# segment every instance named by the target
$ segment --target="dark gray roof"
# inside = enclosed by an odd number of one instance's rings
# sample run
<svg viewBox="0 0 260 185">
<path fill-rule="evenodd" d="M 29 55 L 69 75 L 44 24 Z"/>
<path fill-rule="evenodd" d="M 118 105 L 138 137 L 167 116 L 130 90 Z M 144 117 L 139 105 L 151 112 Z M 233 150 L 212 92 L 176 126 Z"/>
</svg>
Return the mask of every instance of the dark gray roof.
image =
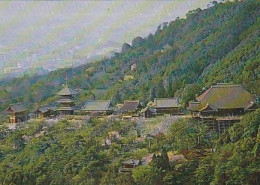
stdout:
<svg viewBox="0 0 260 185">
<path fill-rule="evenodd" d="M 178 99 L 172 98 L 155 98 L 154 101 L 154 105 L 155 103 L 154 107 L 157 108 L 167 108 L 176 107 L 180 107 L 181 105 L 179 103 Z"/>
<path fill-rule="evenodd" d="M 4 112 L 5 113 L 14 113 L 25 112 L 27 110 L 24 106 L 23 104 L 19 103 L 15 104 L 11 104 Z"/>
<path fill-rule="evenodd" d="M 110 102 L 110 100 L 89 100 L 87 101 L 86 101 L 84 106 L 82 110 L 89 111 L 105 111 L 109 110 Z"/>
<path fill-rule="evenodd" d="M 35 111 L 33 112 L 38 111 L 39 111 L 43 113 L 47 112 L 49 110 L 55 111 L 57 108 L 55 105 L 51 104 L 47 105 L 44 105 L 40 106 L 33 110 Z"/>
<path fill-rule="evenodd" d="M 43 106 L 39 107 L 38 108 L 37 110 L 44 113 L 50 110 L 54 111 L 58 108 L 56 106 L 48 105 L 47 106 Z"/>
<path fill-rule="evenodd" d="M 62 90 L 57 93 L 59 95 L 63 96 L 70 95 L 74 95 L 78 93 L 74 90 L 72 89 L 71 89 L 66 85 Z"/>
<path fill-rule="evenodd" d="M 134 111 L 138 109 L 140 104 L 139 100 L 135 101 L 131 101 L 125 100 L 127 101 L 124 101 L 123 107 L 120 109 L 123 111 Z"/>
<path fill-rule="evenodd" d="M 42 113 L 45 113 L 49 111 L 50 109 L 47 107 L 39 107 L 37 110 Z"/>
</svg>

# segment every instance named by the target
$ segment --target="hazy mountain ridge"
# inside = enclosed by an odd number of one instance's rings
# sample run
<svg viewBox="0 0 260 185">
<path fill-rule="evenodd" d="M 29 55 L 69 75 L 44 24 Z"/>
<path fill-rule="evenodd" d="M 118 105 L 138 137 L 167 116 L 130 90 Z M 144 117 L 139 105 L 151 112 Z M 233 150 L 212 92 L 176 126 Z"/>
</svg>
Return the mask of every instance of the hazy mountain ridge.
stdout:
<svg viewBox="0 0 260 185">
<path fill-rule="evenodd" d="M 187 3 L 184 1 L 176 1 L 172 2 L 168 1 L 132 1 L 120 1 L 116 2 L 110 1 L 73 1 L 69 2 L 63 1 L 49 1 L 45 2 L 37 1 L 21 1 L 19 2 L 5 1 L 0 2 L 1 11 L 0 12 L 0 44 L 0 77 L 13 71 L 18 75 L 17 71 L 21 73 L 32 68 L 42 67 L 51 70 L 68 66 L 82 64 L 93 61 L 90 59 L 98 55 L 104 56 L 110 55 L 111 51 L 121 48 L 118 43 L 128 42 L 137 35 L 144 35 L 155 30 L 156 25 L 169 20 L 173 19 L 177 16 L 184 16 L 189 9 L 200 7 L 206 7 L 210 0 L 192 0 Z M 17 67 L 18 65 L 22 68 L 17 70 L 12 68 Z"/>
<path fill-rule="evenodd" d="M 159 184 L 164 185 L 171 184 L 175 185 L 206 184 L 252 185 L 260 183 L 260 108 L 245 114 L 241 120 L 222 133 L 210 132 L 207 125 L 195 119 L 189 119 L 187 115 L 181 116 L 164 116 L 133 121 L 113 121 L 107 117 L 98 118 L 94 116 L 88 121 L 85 116 L 71 115 L 62 120 L 54 119 L 33 119 L 25 123 L 18 124 L 18 129 L 10 131 L 0 124 L 0 184 L 72 184 L 137 185 L 141 184 L 150 185 Z M 102 58 L 95 62 L 80 66 L 61 69 L 53 71 L 46 75 L 25 76 L 18 78 L 0 80 L 0 113 L 9 103 L 22 102 L 29 108 L 56 102 L 55 94 L 64 86 L 67 76 L 69 86 L 78 91 L 79 95 L 77 105 L 83 104 L 86 99 L 111 99 L 114 105 L 128 99 L 138 99 L 145 103 L 156 97 L 179 97 L 184 109 L 189 101 L 213 84 L 220 82 L 231 82 L 240 84 L 256 96 L 260 96 L 260 39 L 260 2 L 256 0 L 245 1 L 229 2 L 217 4 L 206 10 L 197 9 L 188 13 L 186 19 L 177 19 L 172 22 L 159 26 L 155 34 L 151 34 L 145 38 L 140 37 L 134 38 L 131 44 L 124 44 L 121 52 L 116 52 L 110 57 Z M 119 172 L 125 162 L 131 159 L 143 161 L 149 163 L 133 168 L 131 173 L 125 173 Z M 137 64 L 136 70 L 131 70 L 132 64 Z M 154 129 L 159 134 L 151 135 Z"/>
<path fill-rule="evenodd" d="M 259 62 L 257 58 L 259 54 L 259 9 L 260 3 L 254 0 L 248 1 L 219 3 L 209 9 L 201 10 L 199 9 L 189 12 L 186 19 L 177 19 L 169 23 L 160 25 L 154 35 L 151 34 L 145 38 L 138 37 L 133 40 L 132 44 L 125 48 L 124 52 L 118 53 L 117 51 L 112 57 L 103 59 L 97 62 L 78 67 L 54 71 L 49 74 L 44 76 L 26 77 L 9 80 L 0 81 L 2 109 L 10 102 L 24 102 L 30 106 L 36 103 L 45 104 L 54 100 L 56 92 L 63 87 L 66 72 L 69 78 L 69 85 L 79 90 L 81 94 L 79 98 L 81 103 L 88 98 L 105 99 L 112 99 L 113 104 L 121 102 L 126 99 L 139 99 L 146 102 L 156 97 L 169 97 L 176 96 L 180 97 L 184 107 L 194 96 L 202 91 L 202 87 L 207 87 L 218 82 L 231 82 L 241 84 L 253 93 L 259 95 L 260 93 L 257 84 L 259 84 Z M 130 67 L 133 63 L 137 63 L 137 71 L 131 71 Z M 192 97 L 186 97 L 185 93 L 195 90 Z M 126 75 L 133 76 L 133 80 L 123 80 Z M 99 89 L 103 90 L 101 94 L 94 94 Z M 169 46 L 167 50 L 162 51 L 165 45 Z M 254 70 L 254 75 L 248 72 Z M 88 71 L 89 67 L 93 69 Z"/>
</svg>

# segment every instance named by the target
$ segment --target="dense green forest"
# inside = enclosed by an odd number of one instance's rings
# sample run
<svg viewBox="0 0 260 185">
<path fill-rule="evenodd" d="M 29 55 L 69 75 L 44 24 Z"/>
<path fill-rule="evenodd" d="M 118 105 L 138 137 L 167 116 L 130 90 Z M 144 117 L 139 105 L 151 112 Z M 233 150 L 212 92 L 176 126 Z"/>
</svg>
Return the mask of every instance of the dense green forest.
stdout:
<svg viewBox="0 0 260 185">
<path fill-rule="evenodd" d="M 255 111 L 246 114 L 240 122 L 235 124 L 223 133 L 219 134 L 209 130 L 205 124 L 191 119 L 179 119 L 170 125 L 169 129 L 164 133 L 158 134 L 152 137 L 145 137 L 141 134 L 148 132 L 148 128 L 138 122 L 126 121 L 113 121 L 107 118 L 92 118 L 88 120 L 77 120 L 77 116 L 55 122 L 49 122 L 45 120 L 32 120 L 28 123 L 19 125 L 18 129 L 10 130 L 0 124 L 0 184 L 54 184 L 80 184 L 135 185 L 174 184 L 178 185 L 205 184 L 230 184 L 249 185 L 260 184 L 260 108 Z M 67 74 L 69 85 L 79 91 L 78 106 L 88 99 L 111 99 L 114 105 L 128 99 L 138 99 L 145 103 L 156 97 L 179 97 L 183 107 L 208 87 L 219 82 L 230 82 L 242 85 L 253 94 L 260 95 L 260 46 L 260 1 L 255 0 L 219 3 L 214 2 L 214 6 L 204 10 L 199 9 L 189 12 L 184 20 L 179 18 L 169 23 L 164 23 L 158 27 L 155 33 L 144 38 L 138 37 L 134 39 L 131 44 L 123 44 L 121 53 L 116 53 L 111 57 L 75 68 L 60 69 L 43 76 L 24 76 L 20 78 L 0 80 L 0 112 L 10 103 L 23 102 L 30 108 L 55 102 L 56 94 L 63 86 Z M 130 159 L 141 159 L 150 154 L 154 154 L 150 163 L 146 165 L 139 166 L 130 173 L 119 173 L 122 161 Z M 104 145 L 104 141 L 108 138 L 111 132 L 118 132 L 121 137 L 111 139 L 111 145 Z M 170 153 L 184 158 L 176 160 L 170 160 Z M 130 71 L 131 66 L 134 62 L 138 65 L 136 71 Z M 153 118 L 152 126 L 157 125 L 160 118 Z"/>
<path fill-rule="evenodd" d="M 108 120 L 102 120 L 92 119 L 90 122 L 81 124 L 68 120 L 61 121 L 53 125 L 42 122 L 38 122 L 30 123 L 22 129 L 16 130 L 11 133 L 2 128 L 0 134 L 0 184 L 90 184 L 105 184 L 109 185 L 118 184 L 143 184 L 147 185 L 164 184 L 232 184 L 255 185 L 260 183 L 260 108 L 254 112 L 250 113 L 244 117 L 240 123 L 235 124 L 228 130 L 219 137 L 214 133 L 209 133 L 205 125 L 197 123 L 189 119 L 183 119 L 173 123 L 167 133 L 159 135 L 150 139 L 146 138 L 143 142 L 138 142 L 140 129 L 135 122 L 123 121 L 112 122 Z M 148 165 L 140 166 L 134 169 L 132 173 L 119 173 L 118 170 L 121 166 L 121 162 L 130 158 L 139 159 L 151 153 L 162 154 L 152 158 L 152 162 Z M 102 143 L 108 136 L 111 131 L 120 133 L 120 139 L 113 140 L 111 145 L 103 147 Z M 182 154 L 186 159 L 169 162 L 168 156 L 166 155 L 168 151 L 173 151 L 177 154 Z M 211 152 L 213 148 L 216 152 Z"/>
<path fill-rule="evenodd" d="M 195 94 L 200 94 L 204 87 L 207 87 L 218 82 L 232 82 L 236 84 L 241 84 L 253 94 L 260 94 L 260 82 L 259 78 L 260 70 L 259 52 L 260 2 L 255 0 L 234 2 L 215 3 L 215 6 L 204 10 L 199 9 L 189 12 L 184 20 L 178 18 L 174 21 L 168 23 L 164 23 L 157 28 L 155 34 L 151 34 L 145 38 L 138 37 L 134 39 L 130 45 L 126 43 L 123 45 L 121 53 L 114 53 L 114 56 L 92 63 L 81 66 L 77 68 L 61 69 L 42 76 L 25 76 L 21 78 L 11 79 L 5 79 L 0 81 L 0 110 L 3 110 L 10 102 L 25 102 L 28 107 L 39 104 L 46 104 L 55 101 L 55 93 L 59 91 L 65 82 L 66 72 L 68 75 L 69 85 L 77 89 L 80 93 L 78 105 L 89 98 L 95 99 L 111 99 L 113 104 L 119 103 L 126 99 L 138 99 L 144 102 L 147 102 L 155 97 L 168 97 L 177 96 L 181 99 L 183 106 L 186 106 L 188 101 L 194 98 Z M 137 63 L 137 71 L 131 71 L 130 67 L 132 63 Z"/>
</svg>

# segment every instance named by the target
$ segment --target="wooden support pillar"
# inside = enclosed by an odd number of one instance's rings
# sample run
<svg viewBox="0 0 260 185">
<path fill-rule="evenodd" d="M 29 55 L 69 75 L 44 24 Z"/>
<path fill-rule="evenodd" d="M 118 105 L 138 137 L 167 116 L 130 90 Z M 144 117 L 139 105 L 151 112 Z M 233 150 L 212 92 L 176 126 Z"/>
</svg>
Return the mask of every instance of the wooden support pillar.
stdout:
<svg viewBox="0 0 260 185">
<path fill-rule="evenodd" d="M 14 115 L 10 115 L 9 120 L 10 123 L 16 123 L 17 121 L 16 120 L 16 116 Z"/>
</svg>

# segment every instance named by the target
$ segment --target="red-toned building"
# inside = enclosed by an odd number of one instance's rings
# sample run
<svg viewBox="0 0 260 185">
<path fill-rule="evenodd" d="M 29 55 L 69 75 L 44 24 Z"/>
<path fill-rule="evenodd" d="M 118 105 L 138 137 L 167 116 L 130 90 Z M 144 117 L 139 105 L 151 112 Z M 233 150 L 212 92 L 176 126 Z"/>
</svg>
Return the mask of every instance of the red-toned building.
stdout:
<svg viewBox="0 0 260 185">
<path fill-rule="evenodd" d="M 140 116 L 140 111 L 142 107 L 139 101 L 140 100 L 131 101 L 129 100 L 125 100 L 123 105 L 121 109 L 119 110 L 121 111 L 123 115 L 123 119 L 127 118 L 136 117 Z"/>
<path fill-rule="evenodd" d="M 8 114 L 9 116 L 9 122 L 12 123 L 19 123 L 27 121 L 28 117 L 27 114 L 27 110 L 24 106 L 23 104 L 19 103 L 15 104 L 11 104 L 3 113 Z"/>
</svg>

